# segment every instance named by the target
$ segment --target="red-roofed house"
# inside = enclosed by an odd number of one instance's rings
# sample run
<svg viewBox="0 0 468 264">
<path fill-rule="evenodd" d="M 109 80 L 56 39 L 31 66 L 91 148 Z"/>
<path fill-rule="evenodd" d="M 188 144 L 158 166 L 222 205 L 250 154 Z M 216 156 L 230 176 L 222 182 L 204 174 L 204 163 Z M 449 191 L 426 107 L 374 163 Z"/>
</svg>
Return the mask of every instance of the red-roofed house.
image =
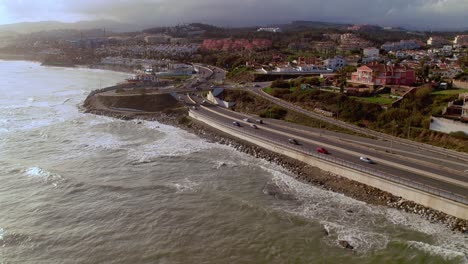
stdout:
<svg viewBox="0 0 468 264">
<path fill-rule="evenodd" d="M 352 77 L 351 80 L 348 80 L 348 83 L 361 84 L 372 86 L 399 85 L 403 85 L 410 86 L 416 82 L 415 72 L 413 69 L 403 66 L 388 65 L 377 63 L 372 63 L 359 67 L 356 72 L 352 73 Z"/>
</svg>

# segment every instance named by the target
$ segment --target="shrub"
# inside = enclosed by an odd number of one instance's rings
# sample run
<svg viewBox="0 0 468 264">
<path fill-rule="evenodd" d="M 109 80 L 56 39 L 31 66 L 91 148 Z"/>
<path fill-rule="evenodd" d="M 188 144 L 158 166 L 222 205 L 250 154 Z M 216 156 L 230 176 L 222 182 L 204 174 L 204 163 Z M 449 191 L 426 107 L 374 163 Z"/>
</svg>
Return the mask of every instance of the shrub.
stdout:
<svg viewBox="0 0 468 264">
<path fill-rule="evenodd" d="M 466 134 L 464 134 L 466 133 L 462 131 L 458 131 L 456 132 L 451 132 L 450 135 L 451 136 L 458 139 L 468 140 L 468 135 Z"/>
<path fill-rule="evenodd" d="M 261 113 L 260 112 L 260 117 L 265 118 L 282 119 L 287 115 L 288 111 L 282 107 L 274 106 L 270 108 Z"/>
</svg>

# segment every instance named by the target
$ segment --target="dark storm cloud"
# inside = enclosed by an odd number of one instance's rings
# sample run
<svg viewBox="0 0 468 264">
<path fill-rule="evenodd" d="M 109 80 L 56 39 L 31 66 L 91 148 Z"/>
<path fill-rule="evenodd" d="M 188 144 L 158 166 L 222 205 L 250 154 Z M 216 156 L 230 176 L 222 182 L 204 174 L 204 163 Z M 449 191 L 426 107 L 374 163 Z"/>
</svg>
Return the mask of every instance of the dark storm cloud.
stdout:
<svg viewBox="0 0 468 264">
<path fill-rule="evenodd" d="M 468 21 L 466 13 L 468 9 L 468 0 L 288 0 L 232 0 L 228 1 L 222 0 L 61 0 L 45 0 L 41 1 L 27 0 L 3 0 L 3 6 L 11 16 L 20 18 L 35 17 L 41 16 L 45 19 L 54 19 L 54 15 L 76 17 L 92 19 L 99 18 L 113 19 L 143 25 L 171 24 L 189 22 L 202 22 L 226 25 L 258 25 L 283 22 L 294 20 L 319 20 L 356 23 L 369 23 L 391 25 L 408 25 L 418 27 L 468 27 Z"/>
</svg>

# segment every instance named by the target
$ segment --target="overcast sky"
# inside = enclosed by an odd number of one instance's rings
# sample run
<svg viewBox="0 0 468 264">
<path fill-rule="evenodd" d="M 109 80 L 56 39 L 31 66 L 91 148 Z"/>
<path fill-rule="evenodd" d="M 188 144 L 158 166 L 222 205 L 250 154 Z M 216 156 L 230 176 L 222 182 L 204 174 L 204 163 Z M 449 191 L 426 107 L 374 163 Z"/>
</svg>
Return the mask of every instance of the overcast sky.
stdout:
<svg viewBox="0 0 468 264">
<path fill-rule="evenodd" d="M 468 0 L 0 0 L 0 24 L 28 21 L 57 20 L 69 22 L 80 20 L 109 19 L 146 26 L 169 25 L 181 23 L 199 22 L 230 26 L 261 25 L 289 22 L 293 20 L 305 20 L 387 25 L 400 25 L 427 29 L 432 28 L 468 28 Z"/>
</svg>

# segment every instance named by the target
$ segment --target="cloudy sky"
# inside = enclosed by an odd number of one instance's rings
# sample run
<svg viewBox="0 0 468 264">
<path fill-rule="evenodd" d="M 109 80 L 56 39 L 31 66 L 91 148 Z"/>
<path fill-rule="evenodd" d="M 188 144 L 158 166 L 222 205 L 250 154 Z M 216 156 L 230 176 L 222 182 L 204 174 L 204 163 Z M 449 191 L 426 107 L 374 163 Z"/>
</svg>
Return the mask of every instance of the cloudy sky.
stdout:
<svg viewBox="0 0 468 264">
<path fill-rule="evenodd" d="M 295 20 L 303 20 L 390 25 L 401 25 L 427 29 L 432 28 L 468 28 L 468 0 L 233 0 L 83 0 L 0 0 L 0 24 L 28 21 L 58 20 L 69 22 L 80 20 L 105 19 L 111 19 L 123 22 L 147 26 L 160 25 L 170 25 L 179 23 L 200 22 L 222 25 L 238 26 L 243 25 L 263 25 L 288 22 Z"/>
</svg>

